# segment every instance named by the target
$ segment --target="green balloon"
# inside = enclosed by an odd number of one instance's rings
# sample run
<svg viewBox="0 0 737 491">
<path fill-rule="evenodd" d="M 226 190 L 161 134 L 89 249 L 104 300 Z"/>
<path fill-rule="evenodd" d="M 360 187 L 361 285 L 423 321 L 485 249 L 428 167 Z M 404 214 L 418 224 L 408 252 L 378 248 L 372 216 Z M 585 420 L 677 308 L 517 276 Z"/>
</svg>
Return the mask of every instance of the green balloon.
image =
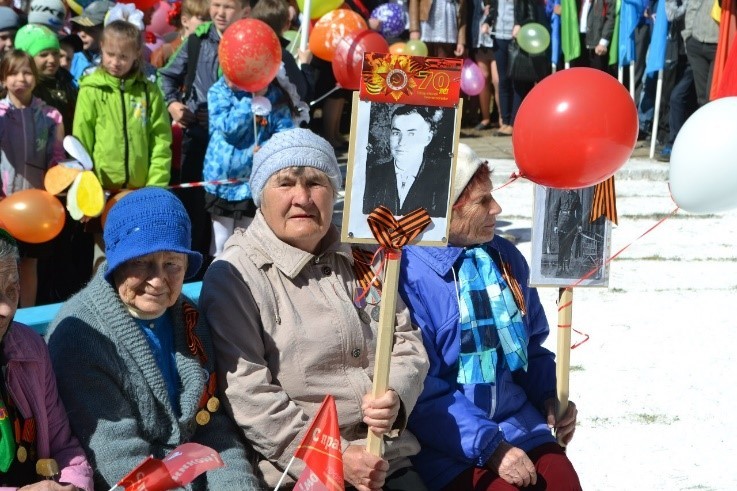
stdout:
<svg viewBox="0 0 737 491">
<path fill-rule="evenodd" d="M 409 55 L 418 56 L 428 56 L 428 50 L 427 46 L 423 41 L 419 40 L 410 40 L 406 42 L 405 49 L 404 53 Z"/>
<path fill-rule="evenodd" d="M 543 53 L 547 49 L 550 44 L 550 34 L 546 28 L 542 25 L 537 23 L 529 23 L 524 25 L 523 25 L 517 35 L 516 39 L 521 49 L 532 55 Z"/>
</svg>

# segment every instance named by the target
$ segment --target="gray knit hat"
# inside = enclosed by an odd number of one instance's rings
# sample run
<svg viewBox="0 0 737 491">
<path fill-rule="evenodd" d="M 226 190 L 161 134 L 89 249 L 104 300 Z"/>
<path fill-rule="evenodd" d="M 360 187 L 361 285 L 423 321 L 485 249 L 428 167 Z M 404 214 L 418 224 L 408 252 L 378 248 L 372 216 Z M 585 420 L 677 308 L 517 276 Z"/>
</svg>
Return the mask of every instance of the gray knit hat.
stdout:
<svg viewBox="0 0 737 491">
<path fill-rule="evenodd" d="M 0 6 L 0 32 L 13 30 L 17 30 L 19 28 L 20 22 L 19 18 L 12 8 Z"/>
<path fill-rule="evenodd" d="M 265 184 L 272 175 L 283 169 L 294 167 L 313 167 L 325 173 L 328 177 L 336 192 L 341 189 L 341 175 L 333 147 L 326 140 L 307 129 L 295 128 L 274 134 L 255 154 L 249 183 L 251 188 L 253 199 L 257 206 L 261 206 L 261 197 Z"/>
</svg>

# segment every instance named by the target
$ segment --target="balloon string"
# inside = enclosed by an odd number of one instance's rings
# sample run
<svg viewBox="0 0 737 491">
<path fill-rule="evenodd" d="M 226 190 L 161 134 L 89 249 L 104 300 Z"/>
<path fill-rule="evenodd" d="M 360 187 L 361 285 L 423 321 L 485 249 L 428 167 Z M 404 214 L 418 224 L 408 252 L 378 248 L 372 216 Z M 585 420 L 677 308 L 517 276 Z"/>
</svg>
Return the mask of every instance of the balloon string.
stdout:
<svg viewBox="0 0 737 491">
<path fill-rule="evenodd" d="M 494 188 L 494 190 L 500 190 L 514 182 L 520 178 L 525 177 L 521 175 L 520 175 L 515 172 L 513 172 L 510 176 L 507 182 L 506 182 L 502 185 Z"/>
<path fill-rule="evenodd" d="M 612 255 L 600 266 L 596 266 L 575 282 L 563 288 L 572 288 L 579 285 L 598 271 L 610 263 L 636 242 L 647 235 L 664 222 L 676 214 L 681 209 L 677 207 L 653 225 L 646 230 L 636 238 L 621 248 Z M 558 326 L 561 327 L 569 327 L 575 332 L 585 337 L 584 339 L 571 346 L 571 349 L 574 349 L 588 341 L 590 337 L 587 333 L 576 330 L 569 326 Z M 564 305 L 560 305 L 557 310 L 560 310 L 571 304 L 569 303 Z"/>
<path fill-rule="evenodd" d="M 336 86 L 318 98 L 310 102 L 310 106 L 313 106 L 329 96 L 329 95 L 342 88 L 340 84 L 336 84 Z"/>
</svg>

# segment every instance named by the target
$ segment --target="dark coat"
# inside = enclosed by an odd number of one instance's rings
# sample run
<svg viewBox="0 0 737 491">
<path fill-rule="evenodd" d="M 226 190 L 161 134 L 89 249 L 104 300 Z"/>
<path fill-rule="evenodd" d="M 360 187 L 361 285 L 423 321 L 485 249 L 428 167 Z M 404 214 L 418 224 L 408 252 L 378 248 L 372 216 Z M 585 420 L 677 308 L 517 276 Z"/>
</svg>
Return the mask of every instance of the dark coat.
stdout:
<svg viewBox="0 0 737 491">
<path fill-rule="evenodd" d="M 368 214 L 380 205 L 386 206 L 397 216 L 403 216 L 416 209 L 422 207 L 426 209 L 431 217 L 445 217 L 447 213 L 449 185 L 447 178 L 450 173 L 451 160 L 447 158 L 434 160 L 425 159 L 422 164 L 415 180 L 402 206 L 400 206 L 393 159 L 383 162 L 367 163 L 366 178 L 366 188 L 363 204 L 363 213 Z"/>
</svg>

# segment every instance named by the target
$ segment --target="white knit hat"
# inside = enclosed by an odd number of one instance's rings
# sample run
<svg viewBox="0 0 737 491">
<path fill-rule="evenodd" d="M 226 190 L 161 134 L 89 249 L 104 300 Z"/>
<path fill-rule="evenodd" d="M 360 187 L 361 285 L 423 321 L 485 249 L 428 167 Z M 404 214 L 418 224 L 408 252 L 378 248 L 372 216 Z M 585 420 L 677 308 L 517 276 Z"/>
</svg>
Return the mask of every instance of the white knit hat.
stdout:
<svg viewBox="0 0 737 491">
<path fill-rule="evenodd" d="M 453 186 L 451 198 L 451 203 L 455 203 L 466 187 L 473 176 L 481 165 L 486 164 L 486 161 L 479 158 L 475 151 L 465 143 L 459 143 L 458 150 L 458 154 L 454 176 Z"/>
</svg>

